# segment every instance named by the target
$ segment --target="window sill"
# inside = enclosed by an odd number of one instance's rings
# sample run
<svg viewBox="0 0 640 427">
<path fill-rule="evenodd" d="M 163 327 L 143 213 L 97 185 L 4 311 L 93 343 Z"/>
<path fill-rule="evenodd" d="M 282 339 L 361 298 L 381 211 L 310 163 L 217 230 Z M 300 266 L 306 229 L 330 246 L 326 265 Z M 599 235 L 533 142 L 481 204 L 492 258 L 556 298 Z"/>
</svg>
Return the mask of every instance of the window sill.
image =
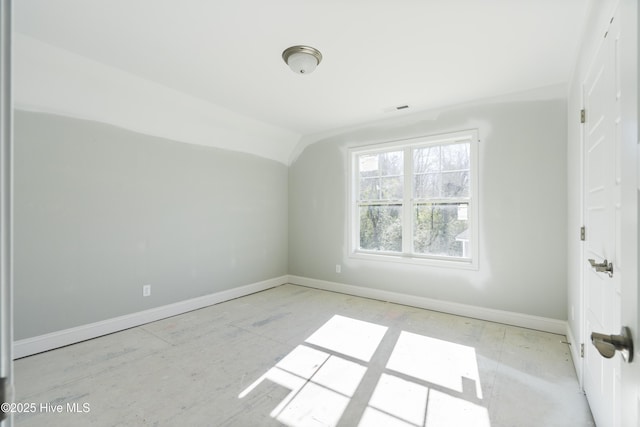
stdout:
<svg viewBox="0 0 640 427">
<path fill-rule="evenodd" d="M 403 255 L 390 253 L 379 253 L 359 251 L 355 251 L 350 254 L 349 258 L 377 262 L 386 262 L 418 265 L 435 267 L 477 271 L 479 269 L 476 261 L 471 259 L 449 258 L 424 257 Z"/>
</svg>

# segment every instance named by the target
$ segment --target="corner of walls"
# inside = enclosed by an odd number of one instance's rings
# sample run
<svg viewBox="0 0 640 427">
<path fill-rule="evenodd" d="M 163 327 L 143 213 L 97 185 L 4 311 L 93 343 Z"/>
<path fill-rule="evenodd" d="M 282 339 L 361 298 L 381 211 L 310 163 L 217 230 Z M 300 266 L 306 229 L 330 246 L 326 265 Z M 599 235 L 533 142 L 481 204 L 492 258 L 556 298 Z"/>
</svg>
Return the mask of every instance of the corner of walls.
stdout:
<svg viewBox="0 0 640 427">
<path fill-rule="evenodd" d="M 55 114 L 107 123 L 148 135 L 163 137 L 177 141 L 250 153 L 288 165 L 291 152 L 302 136 L 291 131 L 249 118 L 211 103 L 54 46 L 20 33 L 14 33 L 15 105 L 22 110 Z"/>
</svg>

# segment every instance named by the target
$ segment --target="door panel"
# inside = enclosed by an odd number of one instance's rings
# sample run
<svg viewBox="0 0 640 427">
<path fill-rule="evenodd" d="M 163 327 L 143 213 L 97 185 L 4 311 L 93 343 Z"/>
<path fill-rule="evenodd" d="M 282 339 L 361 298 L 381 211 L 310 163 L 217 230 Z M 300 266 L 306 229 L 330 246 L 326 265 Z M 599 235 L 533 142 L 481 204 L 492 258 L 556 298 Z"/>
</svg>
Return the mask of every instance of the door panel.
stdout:
<svg viewBox="0 0 640 427">
<path fill-rule="evenodd" d="M 622 370 L 622 358 L 617 354 L 611 359 L 603 358 L 589 340 L 592 333 L 618 334 L 621 328 L 621 310 L 622 304 L 621 279 L 623 275 L 621 259 L 622 221 L 622 175 L 621 171 L 622 153 L 620 63 L 620 32 L 619 15 L 616 11 L 592 63 L 584 83 L 584 96 L 587 119 L 584 135 L 585 170 L 584 185 L 585 221 L 587 229 L 587 239 L 584 246 L 585 260 L 584 284 L 585 296 L 585 345 L 584 386 L 596 423 L 602 427 L 620 425 Z M 593 259 L 597 262 L 607 261 L 613 263 L 613 278 L 605 273 L 596 272 L 586 260 Z"/>
<path fill-rule="evenodd" d="M 585 359 L 584 386 L 597 426 L 607 427 L 616 425 L 620 364 L 620 356 L 609 359 L 602 357 L 588 339 L 593 331 L 609 334 L 618 333 L 620 328 L 619 309 L 619 272 L 616 253 L 617 240 L 616 227 L 617 210 L 619 203 L 616 199 L 617 184 L 616 165 L 616 124 L 619 120 L 617 109 L 615 46 L 611 37 L 604 37 L 584 82 L 584 96 L 587 119 L 585 126 L 584 153 L 585 177 L 584 182 L 585 222 L 587 233 L 585 244 L 584 276 L 585 284 Z M 605 260 L 614 264 L 613 278 L 606 273 L 596 272 L 587 259 L 592 259 L 599 264 Z"/>
</svg>

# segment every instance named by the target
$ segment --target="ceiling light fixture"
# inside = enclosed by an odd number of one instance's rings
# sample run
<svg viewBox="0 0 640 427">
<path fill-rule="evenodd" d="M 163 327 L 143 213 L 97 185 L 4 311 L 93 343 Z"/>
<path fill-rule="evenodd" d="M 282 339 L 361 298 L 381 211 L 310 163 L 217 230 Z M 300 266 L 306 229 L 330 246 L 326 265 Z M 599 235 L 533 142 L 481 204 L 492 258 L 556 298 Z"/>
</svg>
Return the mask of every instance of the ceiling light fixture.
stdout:
<svg viewBox="0 0 640 427">
<path fill-rule="evenodd" d="M 307 46 L 298 45 L 287 48 L 283 51 L 282 56 L 283 59 L 291 69 L 291 70 L 297 74 L 308 74 L 314 71 L 316 67 L 322 60 L 322 54 L 315 48 Z"/>
</svg>

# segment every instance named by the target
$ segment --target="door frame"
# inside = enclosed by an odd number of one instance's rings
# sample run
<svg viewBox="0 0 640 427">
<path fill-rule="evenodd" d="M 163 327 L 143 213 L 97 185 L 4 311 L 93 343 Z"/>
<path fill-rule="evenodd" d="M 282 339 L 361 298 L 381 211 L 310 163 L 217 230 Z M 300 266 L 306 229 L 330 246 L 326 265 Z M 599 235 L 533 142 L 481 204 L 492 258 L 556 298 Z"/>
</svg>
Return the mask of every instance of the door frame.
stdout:
<svg viewBox="0 0 640 427">
<path fill-rule="evenodd" d="M 0 0 L 0 139 L 0 311 L 0 378 L 6 378 L 6 384 L 4 390 L 8 402 L 13 402 L 13 354 L 12 350 L 13 342 L 13 303 L 12 298 L 13 282 L 13 132 L 12 62 L 12 0 Z M 0 423 L 0 427 L 11 427 L 13 423 L 12 416 L 10 412 L 6 419 Z"/>
<path fill-rule="evenodd" d="M 640 138 L 638 130 L 640 119 L 637 100 L 640 96 L 638 80 L 639 60 L 638 49 L 640 45 L 638 30 L 640 22 L 640 12 L 637 0 L 619 0 L 621 22 L 620 65 L 621 103 L 621 136 L 620 155 L 622 189 L 621 194 L 621 231 L 622 278 L 621 289 L 622 294 L 621 317 L 622 325 L 630 327 L 635 349 L 635 355 L 632 363 L 622 363 L 621 371 L 620 418 L 621 426 L 636 425 L 640 422 L 640 317 L 637 312 L 640 307 L 640 272 L 638 267 L 640 251 L 639 205 L 640 201 Z"/>
</svg>

